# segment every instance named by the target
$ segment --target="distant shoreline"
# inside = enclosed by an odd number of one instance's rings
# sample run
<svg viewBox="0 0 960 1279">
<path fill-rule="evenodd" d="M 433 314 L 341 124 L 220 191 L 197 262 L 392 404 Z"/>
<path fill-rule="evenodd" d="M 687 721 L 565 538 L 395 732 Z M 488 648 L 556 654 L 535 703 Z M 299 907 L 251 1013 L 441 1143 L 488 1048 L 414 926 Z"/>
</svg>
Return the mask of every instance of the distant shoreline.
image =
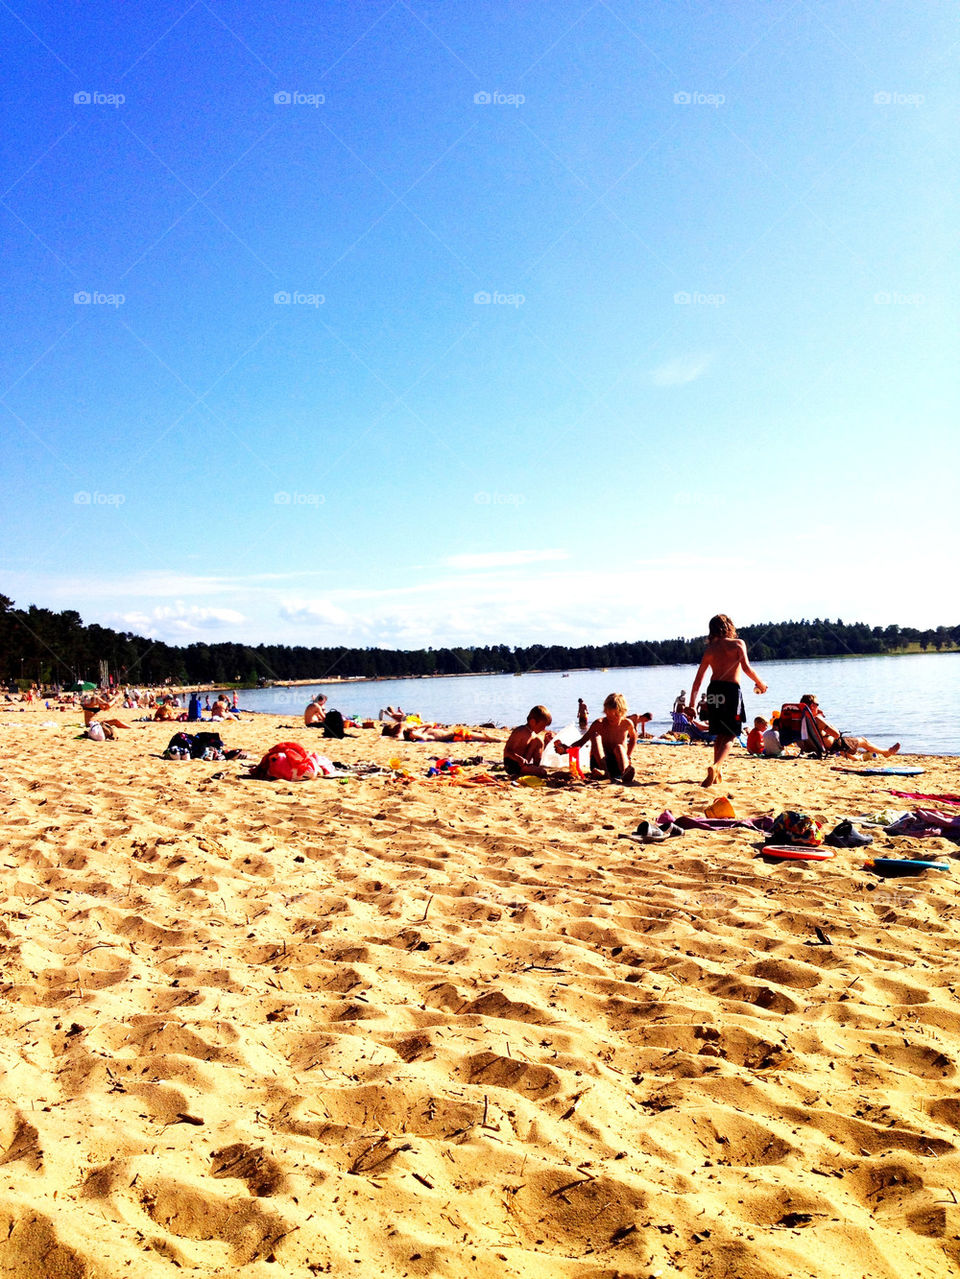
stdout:
<svg viewBox="0 0 960 1279">
<path fill-rule="evenodd" d="M 541 675 L 559 675 L 608 670 L 638 670 L 662 668 L 687 669 L 692 663 L 652 663 L 644 666 L 578 667 L 544 670 L 534 669 L 524 672 L 490 671 L 437 672 L 429 674 L 386 675 L 378 676 L 333 676 L 306 679 L 269 681 L 264 685 L 243 684 L 233 685 L 209 685 L 210 690 L 225 687 L 236 687 L 240 689 L 312 687 L 318 685 L 341 685 L 345 684 L 490 677 L 521 677 Z M 869 654 L 849 653 L 824 654 L 800 657 L 765 659 L 764 665 L 799 662 L 816 662 L 836 660 L 858 660 L 905 656 L 934 656 L 960 652 L 960 645 L 923 650 L 917 646 Z M 184 686 L 183 691 L 197 686 Z"/>
</svg>

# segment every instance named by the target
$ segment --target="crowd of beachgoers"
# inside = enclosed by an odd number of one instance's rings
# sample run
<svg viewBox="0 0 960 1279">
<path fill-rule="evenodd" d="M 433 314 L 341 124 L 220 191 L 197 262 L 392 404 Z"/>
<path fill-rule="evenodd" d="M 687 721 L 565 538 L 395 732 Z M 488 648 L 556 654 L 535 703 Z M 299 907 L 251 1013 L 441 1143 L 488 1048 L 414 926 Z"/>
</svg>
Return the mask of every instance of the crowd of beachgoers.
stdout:
<svg viewBox="0 0 960 1279">
<path fill-rule="evenodd" d="M 710 620 L 708 641 L 689 695 L 682 689 L 671 710 L 672 729 L 658 740 L 703 741 L 713 746 L 713 760 L 701 785 L 711 787 L 723 783 L 723 768 L 734 742 L 740 742 L 752 756 L 779 757 L 792 745 L 798 753 L 831 754 L 850 759 L 889 757 L 899 752 L 900 742 L 884 748 L 829 723 L 814 694 L 807 693 L 767 717 L 755 716 L 744 740 L 747 721 L 740 682 L 741 674 L 753 682 L 757 694 L 767 693 L 767 687 L 751 666 L 746 647 L 728 616 L 720 613 Z M 630 786 L 637 778 L 633 752 L 639 740 L 655 740 L 647 730 L 654 717 L 651 712 L 631 713 L 623 693 L 612 692 L 604 699 L 602 715 L 592 720 L 582 697 L 576 712 L 577 734 L 567 732 L 565 741 L 551 729 L 553 715 L 543 704 L 532 707 L 524 723 L 512 729 L 503 746 L 503 769 L 512 780 L 536 779 L 554 784 L 605 780 Z M 82 710 L 86 733 L 93 741 L 110 739 L 130 724 L 109 712 L 116 707 L 145 711 L 144 720 L 197 723 L 239 719 L 238 693 L 202 694 L 197 689 L 185 695 L 168 689 L 115 688 L 42 689 L 34 684 L 20 695 L 21 702 L 43 701 L 47 709 Z M 495 732 L 462 724 L 438 724 L 393 706 L 381 709 L 378 720 L 354 720 L 327 706 L 327 696 L 318 693 L 310 700 L 303 714 L 304 727 L 321 730 L 326 737 L 341 738 L 349 727 L 378 728 L 383 736 L 411 742 L 457 743 L 501 741 Z"/>
</svg>

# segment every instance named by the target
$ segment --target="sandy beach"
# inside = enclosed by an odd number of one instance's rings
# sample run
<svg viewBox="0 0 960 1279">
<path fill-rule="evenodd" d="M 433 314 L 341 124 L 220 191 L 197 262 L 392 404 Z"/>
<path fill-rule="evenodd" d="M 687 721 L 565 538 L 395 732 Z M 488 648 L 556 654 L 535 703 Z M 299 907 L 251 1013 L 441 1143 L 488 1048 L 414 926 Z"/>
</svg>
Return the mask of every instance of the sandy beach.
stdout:
<svg viewBox="0 0 960 1279">
<path fill-rule="evenodd" d="M 174 762 L 158 758 L 177 725 L 136 723 L 115 742 L 76 740 L 81 716 L 34 709 L 0 715 L 5 774 L 0 1165 L 0 1275 L 151 1279 L 188 1273 L 270 1279 L 286 1276 L 735 1276 L 739 1279 L 947 1276 L 960 1272 L 960 1138 L 957 871 L 886 880 L 863 870 L 864 852 L 840 850 L 830 863 L 772 865 L 758 858 L 754 831 L 695 832 L 653 847 L 617 839 L 644 818 L 704 812 L 706 747 L 637 747 L 638 784 L 559 790 L 456 786 L 422 778 L 432 754 L 499 759 L 498 745 L 415 745 L 383 740 L 371 729 L 328 743 L 293 719 L 266 715 L 220 726 L 227 743 L 259 756 L 276 741 L 297 740 L 345 762 L 403 759 L 417 776 L 406 784 L 378 776 L 296 784 L 248 780 L 243 762 Z M 920 778 L 863 777 L 825 761 L 757 761 L 735 752 L 723 785 L 742 817 L 802 808 L 831 826 L 844 817 L 914 806 L 889 791 L 960 792 L 957 759 L 901 757 L 926 769 Z M 879 833 L 871 852 L 955 857 L 957 847 L 942 839 L 894 839 Z"/>
</svg>

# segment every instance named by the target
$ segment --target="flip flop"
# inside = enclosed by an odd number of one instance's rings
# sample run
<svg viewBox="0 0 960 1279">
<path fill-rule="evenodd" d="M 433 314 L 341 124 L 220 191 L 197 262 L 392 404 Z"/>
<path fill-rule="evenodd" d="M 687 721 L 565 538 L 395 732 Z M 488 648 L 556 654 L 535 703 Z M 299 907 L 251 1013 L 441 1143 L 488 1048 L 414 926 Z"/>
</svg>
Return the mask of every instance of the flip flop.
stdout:
<svg viewBox="0 0 960 1279">
<path fill-rule="evenodd" d="M 849 848 L 862 847 L 873 843 L 873 837 L 857 830 L 848 819 L 840 822 L 826 838 L 824 842 L 832 847 Z"/>
</svg>

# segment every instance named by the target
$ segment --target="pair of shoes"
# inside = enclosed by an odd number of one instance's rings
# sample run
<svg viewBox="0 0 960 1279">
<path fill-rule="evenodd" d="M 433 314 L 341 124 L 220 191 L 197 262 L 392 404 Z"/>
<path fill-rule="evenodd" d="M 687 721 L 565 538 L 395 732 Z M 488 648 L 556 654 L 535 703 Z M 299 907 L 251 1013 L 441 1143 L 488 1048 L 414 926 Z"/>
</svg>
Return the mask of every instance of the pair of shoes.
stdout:
<svg viewBox="0 0 960 1279">
<path fill-rule="evenodd" d="M 857 830 L 849 820 L 844 820 L 837 825 L 824 841 L 827 845 L 844 848 L 856 848 L 872 844 L 874 838 Z"/>
</svg>

